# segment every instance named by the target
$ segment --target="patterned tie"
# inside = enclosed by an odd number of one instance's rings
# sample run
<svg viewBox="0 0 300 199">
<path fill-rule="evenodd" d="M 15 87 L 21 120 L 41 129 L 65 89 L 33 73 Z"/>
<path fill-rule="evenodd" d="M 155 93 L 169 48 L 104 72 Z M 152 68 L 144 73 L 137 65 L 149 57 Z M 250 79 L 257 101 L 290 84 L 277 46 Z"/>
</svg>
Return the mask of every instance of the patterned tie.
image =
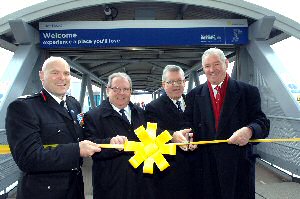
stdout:
<svg viewBox="0 0 300 199">
<path fill-rule="evenodd" d="M 123 109 L 122 108 L 119 112 L 121 113 L 121 116 L 129 125 L 130 123 L 126 115 L 125 114 L 125 110 Z"/>
<path fill-rule="evenodd" d="M 181 108 L 181 101 L 176 101 L 177 108 L 180 113 L 184 112 L 183 111 Z"/>
<path fill-rule="evenodd" d="M 220 86 L 216 86 L 215 89 L 217 92 L 215 96 L 215 98 L 218 105 L 220 102 L 221 97 L 220 90 L 221 89 Z"/>
<path fill-rule="evenodd" d="M 216 86 L 215 89 L 217 92 L 215 96 L 215 100 L 216 106 L 215 114 L 216 118 L 215 119 L 215 124 L 216 130 L 218 130 L 219 120 L 221 108 L 221 99 L 220 88 L 221 90 L 220 86 Z"/>
</svg>

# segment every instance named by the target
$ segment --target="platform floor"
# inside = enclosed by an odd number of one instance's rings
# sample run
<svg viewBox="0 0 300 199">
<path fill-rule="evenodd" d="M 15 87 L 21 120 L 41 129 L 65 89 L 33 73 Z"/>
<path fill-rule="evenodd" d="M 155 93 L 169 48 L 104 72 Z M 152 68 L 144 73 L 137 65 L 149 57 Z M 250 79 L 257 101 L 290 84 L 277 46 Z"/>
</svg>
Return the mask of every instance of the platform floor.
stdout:
<svg viewBox="0 0 300 199">
<path fill-rule="evenodd" d="M 256 199 L 300 199 L 300 183 L 293 182 L 288 178 L 282 175 L 279 175 L 274 172 L 262 164 L 258 162 L 256 165 Z M 86 199 L 92 199 L 92 195 L 86 195 Z M 14 199 L 16 198 L 12 196 L 7 199 Z M 86 190 L 87 191 L 91 192 L 91 187 L 89 186 L 90 189 Z"/>
<path fill-rule="evenodd" d="M 292 182 L 291 183 L 291 179 L 287 178 L 284 176 L 279 175 L 275 173 L 261 164 L 257 163 L 256 166 L 256 199 L 300 199 L 300 183 Z"/>
</svg>

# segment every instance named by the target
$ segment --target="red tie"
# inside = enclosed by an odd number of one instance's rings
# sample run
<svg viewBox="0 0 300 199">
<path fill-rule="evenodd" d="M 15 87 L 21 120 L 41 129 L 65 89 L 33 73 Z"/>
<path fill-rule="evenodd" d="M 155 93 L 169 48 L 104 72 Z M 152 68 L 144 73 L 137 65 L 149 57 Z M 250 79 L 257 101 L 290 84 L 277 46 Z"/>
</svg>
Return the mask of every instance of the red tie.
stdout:
<svg viewBox="0 0 300 199">
<path fill-rule="evenodd" d="M 221 99 L 220 88 L 221 90 L 220 86 L 216 86 L 215 88 L 217 92 L 215 96 L 216 109 L 215 112 L 216 110 L 215 114 L 216 112 L 215 118 L 216 116 L 215 121 L 215 125 L 217 131 L 218 128 L 219 118 L 220 116 L 221 106 L 220 102 L 221 104 Z"/>
<path fill-rule="evenodd" d="M 221 89 L 220 86 L 216 86 L 215 89 L 217 92 L 215 96 L 216 102 L 218 105 L 220 102 L 221 97 L 220 90 Z"/>
</svg>

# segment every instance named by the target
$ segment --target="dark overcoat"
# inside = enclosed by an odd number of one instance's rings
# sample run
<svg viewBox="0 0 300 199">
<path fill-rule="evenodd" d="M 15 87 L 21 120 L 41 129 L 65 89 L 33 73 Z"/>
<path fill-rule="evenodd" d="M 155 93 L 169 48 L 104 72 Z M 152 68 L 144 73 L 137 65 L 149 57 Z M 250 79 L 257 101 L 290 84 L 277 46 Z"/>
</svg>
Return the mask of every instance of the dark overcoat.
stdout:
<svg viewBox="0 0 300 199">
<path fill-rule="evenodd" d="M 135 170 L 128 161 L 134 154 L 130 152 L 119 151 L 115 149 L 104 149 L 103 147 L 101 153 L 92 155 L 93 161 L 92 177 L 93 185 L 93 199 L 134 199 L 151 198 L 152 190 L 150 185 L 152 176 L 149 174 L 142 174 L 142 164 Z M 145 124 L 144 112 L 141 108 L 134 105 L 130 102 L 131 116 L 131 124 L 122 119 L 121 115 L 113 109 L 108 99 L 101 103 L 101 105 L 87 112 L 84 117 L 84 133 L 87 139 L 97 143 L 110 143 L 110 139 L 118 135 L 126 136 L 129 141 L 139 141 L 134 132 L 135 129 Z"/>
<path fill-rule="evenodd" d="M 227 139 L 237 130 L 243 127 L 247 126 L 252 129 L 253 133 L 252 139 L 258 139 L 267 137 L 269 132 L 270 125 L 269 121 L 261 109 L 261 99 L 257 88 L 248 84 L 229 79 L 228 85 L 224 102 L 221 112 L 218 131 L 215 128 L 215 122 L 212 104 L 207 83 L 201 85 L 195 88 L 186 97 L 187 105 L 184 115 L 187 122 L 184 126 L 189 126 L 193 129 L 196 140 L 202 140 Z M 194 197 L 203 196 L 200 198 L 219 199 L 255 199 L 255 156 L 253 152 L 253 145 L 250 143 L 244 146 L 231 145 L 224 143 L 222 144 L 198 145 L 198 148 L 193 158 L 192 168 Z"/>
<path fill-rule="evenodd" d="M 186 199 L 190 198 L 188 194 L 190 193 L 189 188 L 190 178 L 189 173 L 188 152 L 186 152 L 177 147 L 176 156 L 172 156 L 164 155 L 171 166 L 165 170 L 161 172 L 158 171 L 155 175 L 155 184 L 156 198 L 177 198 Z M 157 123 L 159 131 L 167 130 L 171 133 L 181 129 L 180 121 L 184 120 L 183 119 L 183 114 L 179 112 L 176 106 L 169 97 L 165 93 L 163 95 L 146 105 L 145 110 L 145 114 L 147 121 Z M 182 97 L 185 98 L 185 96 Z"/>
<path fill-rule="evenodd" d="M 66 96 L 66 102 L 71 114 L 69 114 L 65 108 L 61 106 L 43 89 L 40 93 L 13 101 L 8 107 L 6 118 L 6 129 L 7 137 L 13 158 L 22 172 L 18 185 L 17 199 L 83 199 L 83 184 L 81 171 L 79 172 L 82 161 L 80 154 L 78 141 L 83 137 L 82 130 L 76 118 L 77 114 L 79 114 L 81 109 L 79 104 L 76 99 L 70 96 Z M 58 144 L 58 147 L 42 147 L 49 144 Z"/>
</svg>

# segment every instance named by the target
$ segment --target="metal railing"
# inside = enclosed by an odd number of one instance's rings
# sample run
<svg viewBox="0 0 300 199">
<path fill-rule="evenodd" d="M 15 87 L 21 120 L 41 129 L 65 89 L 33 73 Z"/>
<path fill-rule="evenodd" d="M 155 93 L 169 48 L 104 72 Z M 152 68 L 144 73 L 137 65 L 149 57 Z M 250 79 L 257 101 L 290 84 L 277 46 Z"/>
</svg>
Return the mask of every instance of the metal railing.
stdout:
<svg viewBox="0 0 300 199">
<path fill-rule="evenodd" d="M 0 198 L 6 197 L 4 196 L 8 194 L 6 193 L 8 192 L 15 187 L 12 185 L 17 183 L 16 182 L 18 179 L 20 172 L 11 155 L 12 154 L 8 154 L 6 155 L 0 155 Z M 0 132 L 0 144 L 7 144 L 7 142 L 6 133 L 4 129 L 1 129 Z"/>
<path fill-rule="evenodd" d="M 277 166 L 291 173 L 292 176 L 297 175 L 295 176 L 300 176 L 300 142 L 282 142 L 278 143 L 274 142 L 275 143 L 261 143 L 256 147 L 257 151 L 261 158 L 272 164 Z M 284 116 L 267 115 L 271 122 L 271 127 L 270 131 L 269 138 L 293 138 L 300 137 L 300 118 L 282 117 Z"/>
</svg>

